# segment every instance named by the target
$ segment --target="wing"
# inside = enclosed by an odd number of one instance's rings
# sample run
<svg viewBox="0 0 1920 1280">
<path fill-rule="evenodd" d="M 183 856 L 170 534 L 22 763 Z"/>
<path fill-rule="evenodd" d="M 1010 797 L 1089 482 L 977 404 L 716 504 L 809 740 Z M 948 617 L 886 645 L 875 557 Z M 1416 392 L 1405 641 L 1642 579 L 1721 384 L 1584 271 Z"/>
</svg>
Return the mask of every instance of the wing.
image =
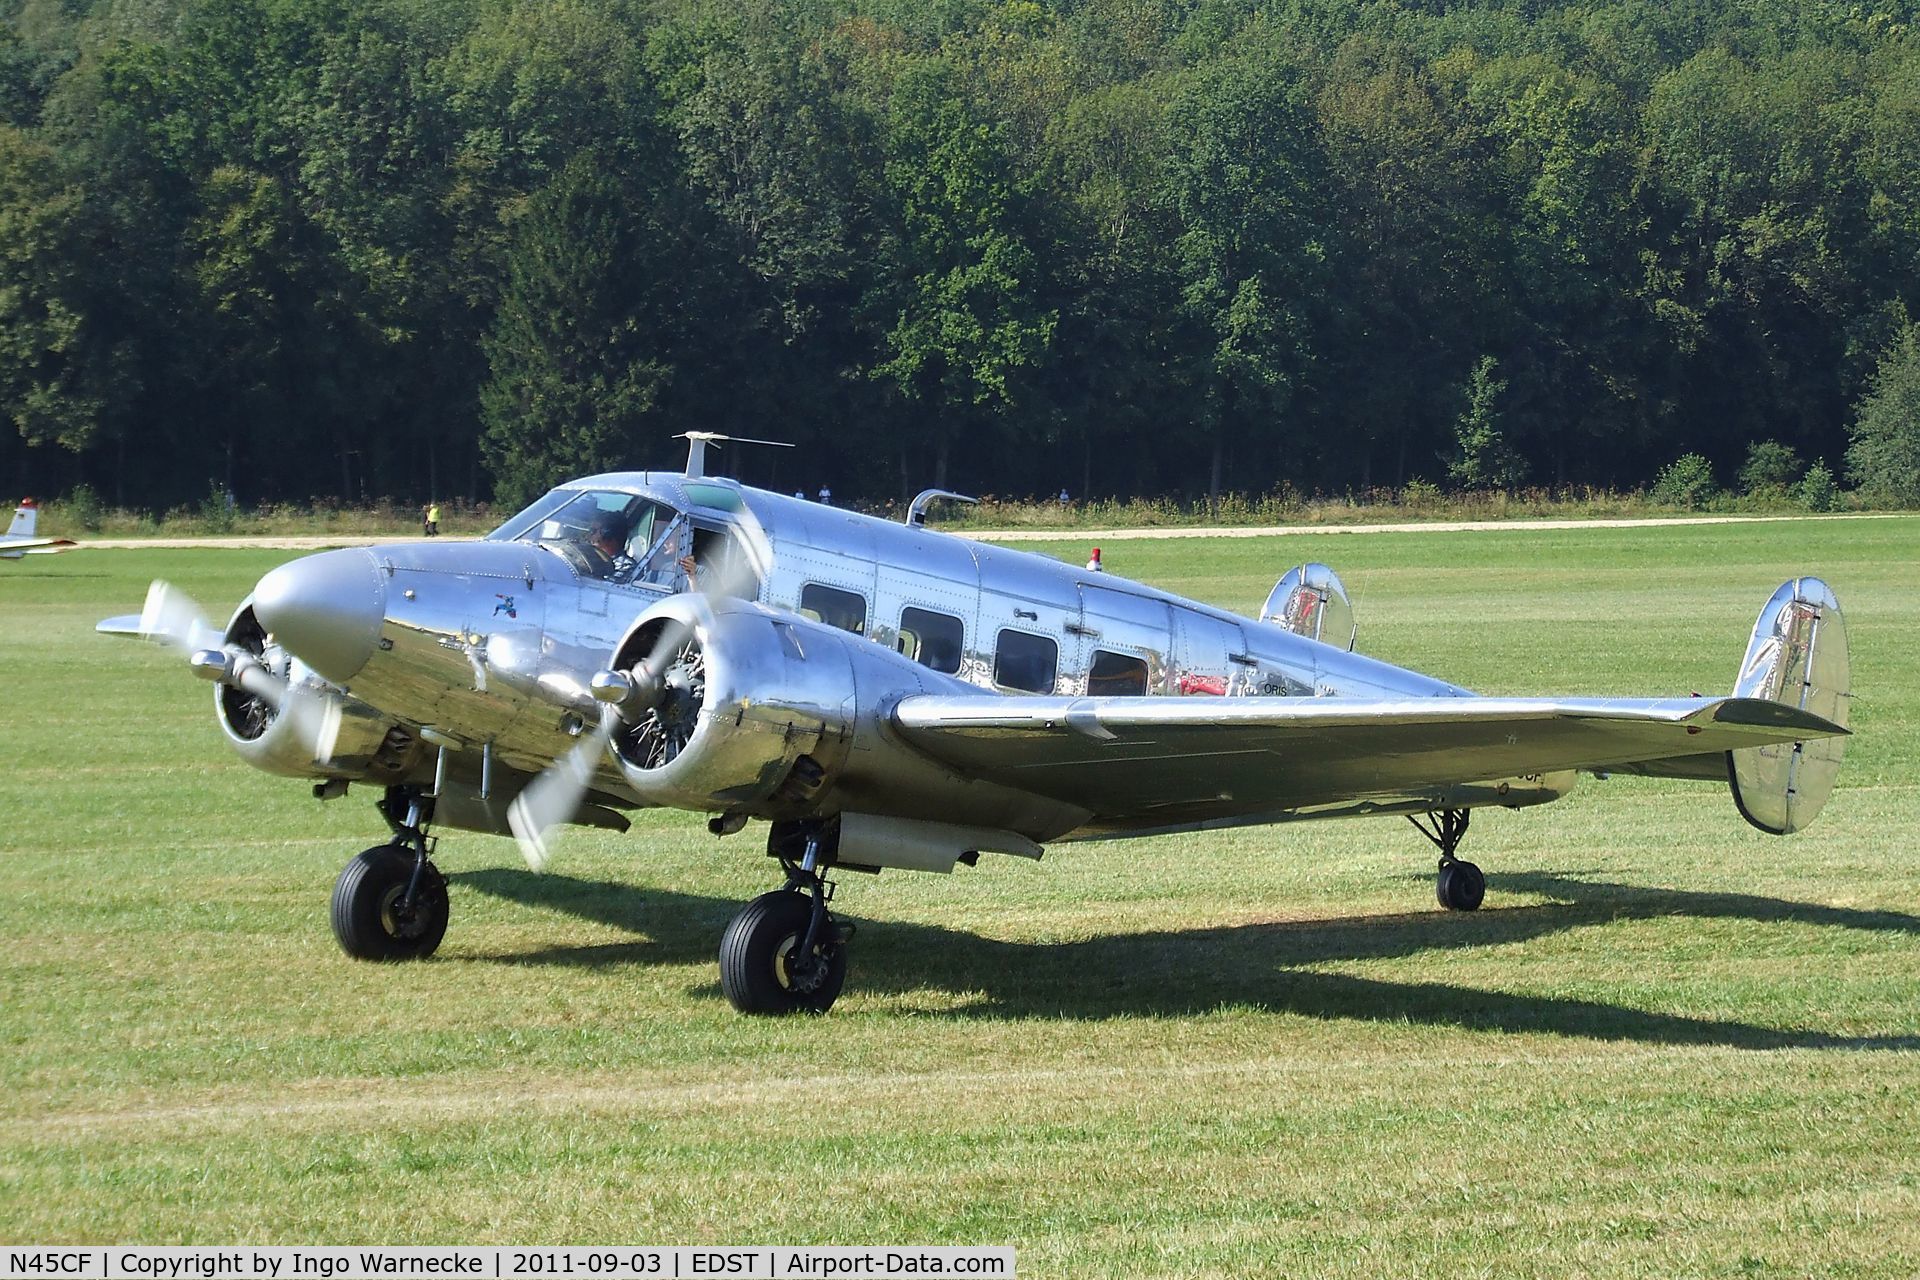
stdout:
<svg viewBox="0 0 1920 1280">
<path fill-rule="evenodd" d="M 0 538 L 0 558 L 14 559 L 27 554 L 56 554 L 73 548 L 78 544 L 68 539 L 46 537 L 24 538 Z"/>
<path fill-rule="evenodd" d="M 1678 759 L 1720 758 L 1729 750 L 1845 734 L 1847 730 L 1818 716 L 1765 699 L 1561 700 L 1468 697 L 1407 699 L 1299 698 L 913 696 L 898 703 L 892 721 L 908 742 L 963 773 L 1077 805 L 1093 815 L 1080 837 L 1247 824 L 1337 813 L 1400 812 L 1510 802 L 1505 787 L 1472 786 L 1581 768 L 1658 772 Z"/>
</svg>

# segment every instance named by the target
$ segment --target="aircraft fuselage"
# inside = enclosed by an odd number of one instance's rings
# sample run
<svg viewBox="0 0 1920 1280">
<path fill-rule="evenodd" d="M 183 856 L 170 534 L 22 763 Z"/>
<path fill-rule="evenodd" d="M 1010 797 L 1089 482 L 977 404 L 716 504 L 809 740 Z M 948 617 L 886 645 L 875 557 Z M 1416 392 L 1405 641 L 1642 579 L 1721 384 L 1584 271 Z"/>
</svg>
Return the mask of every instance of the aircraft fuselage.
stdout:
<svg viewBox="0 0 1920 1280">
<path fill-rule="evenodd" d="M 660 473 L 619 473 L 576 480 L 555 493 L 615 492 L 653 499 L 686 515 L 697 536 L 738 537 L 749 516 L 772 554 L 758 580 L 757 599 L 776 610 L 805 613 L 901 653 L 961 684 L 992 692 L 1306 696 L 1455 696 L 1466 692 L 1455 685 L 1107 573 L 961 537 L 733 484 Z M 322 560 L 337 566 L 312 612 L 324 629 L 353 633 L 342 643 L 303 636 L 292 648 L 360 701 L 461 744 L 488 744 L 511 767 L 537 772 L 598 709 L 587 688 L 635 617 L 685 584 L 599 579 L 546 546 L 496 535 L 477 543 L 436 540 L 320 554 L 289 566 L 309 590 Z M 702 505 L 698 497 L 719 491 L 736 496 L 740 511 Z M 255 596 L 264 614 L 279 594 L 271 574 Z M 609 769 L 603 785 L 617 794 L 618 780 Z"/>
</svg>

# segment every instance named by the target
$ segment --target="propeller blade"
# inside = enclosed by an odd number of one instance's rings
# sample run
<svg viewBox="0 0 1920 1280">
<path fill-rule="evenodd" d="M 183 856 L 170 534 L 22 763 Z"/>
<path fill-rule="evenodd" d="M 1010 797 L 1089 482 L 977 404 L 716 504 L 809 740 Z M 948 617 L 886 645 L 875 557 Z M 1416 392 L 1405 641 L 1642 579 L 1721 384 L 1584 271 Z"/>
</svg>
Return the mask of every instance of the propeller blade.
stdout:
<svg viewBox="0 0 1920 1280">
<path fill-rule="evenodd" d="M 204 614 L 193 600 L 164 580 L 156 580 L 150 585 L 138 626 L 140 636 L 160 641 L 181 652 L 190 655 L 201 650 L 223 648 L 225 635 L 208 623 Z"/>
<path fill-rule="evenodd" d="M 317 767 L 332 763 L 338 741 L 343 710 L 338 699 L 330 696 L 319 686 L 305 679 L 286 683 L 277 713 L 287 717 L 290 729 L 309 750 L 309 758 Z"/>
<path fill-rule="evenodd" d="M 603 713 L 600 725 L 525 787 L 508 807 L 508 823 L 523 857 L 534 872 L 544 871 L 554 850 L 554 833 L 572 819 L 590 787 L 598 761 L 605 752 L 618 719 L 611 711 Z"/>
</svg>

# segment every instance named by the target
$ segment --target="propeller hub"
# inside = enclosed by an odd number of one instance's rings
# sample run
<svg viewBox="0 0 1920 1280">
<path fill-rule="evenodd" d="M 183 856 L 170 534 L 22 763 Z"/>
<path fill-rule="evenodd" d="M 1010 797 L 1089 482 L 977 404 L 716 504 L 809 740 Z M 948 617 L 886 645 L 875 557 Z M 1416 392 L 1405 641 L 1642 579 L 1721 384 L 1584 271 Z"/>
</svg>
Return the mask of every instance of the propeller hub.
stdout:
<svg viewBox="0 0 1920 1280">
<path fill-rule="evenodd" d="M 377 564 L 371 552 L 356 549 L 331 551 L 305 557 L 274 569 L 261 579 L 253 594 L 253 610 L 263 626 L 287 649 L 326 679 L 343 684 L 363 669 L 375 650 L 385 616 L 386 592 Z"/>
</svg>

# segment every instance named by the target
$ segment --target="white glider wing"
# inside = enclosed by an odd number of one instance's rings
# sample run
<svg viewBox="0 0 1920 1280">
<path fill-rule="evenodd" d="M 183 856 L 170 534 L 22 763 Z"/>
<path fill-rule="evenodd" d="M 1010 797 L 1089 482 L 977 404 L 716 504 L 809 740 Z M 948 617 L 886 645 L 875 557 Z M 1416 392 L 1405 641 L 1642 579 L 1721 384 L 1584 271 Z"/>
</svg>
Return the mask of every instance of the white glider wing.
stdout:
<svg viewBox="0 0 1920 1280">
<path fill-rule="evenodd" d="M 1709 776 L 1714 762 L 1736 749 L 1844 735 L 1848 730 L 1817 715 L 1763 698 L 1638 700 L 1447 697 L 1386 700 L 1345 698 L 922 696 L 903 698 L 892 715 L 903 739 L 963 774 L 1076 805 L 1094 816 L 1075 836 L 1123 835 L 1361 813 L 1413 812 L 1485 804 L 1533 804 L 1565 794 L 1575 768 Z"/>
<path fill-rule="evenodd" d="M 0 559 L 15 559 L 28 554 L 55 554 L 72 549 L 77 544 L 67 539 L 45 537 L 23 538 L 0 535 Z"/>
</svg>

